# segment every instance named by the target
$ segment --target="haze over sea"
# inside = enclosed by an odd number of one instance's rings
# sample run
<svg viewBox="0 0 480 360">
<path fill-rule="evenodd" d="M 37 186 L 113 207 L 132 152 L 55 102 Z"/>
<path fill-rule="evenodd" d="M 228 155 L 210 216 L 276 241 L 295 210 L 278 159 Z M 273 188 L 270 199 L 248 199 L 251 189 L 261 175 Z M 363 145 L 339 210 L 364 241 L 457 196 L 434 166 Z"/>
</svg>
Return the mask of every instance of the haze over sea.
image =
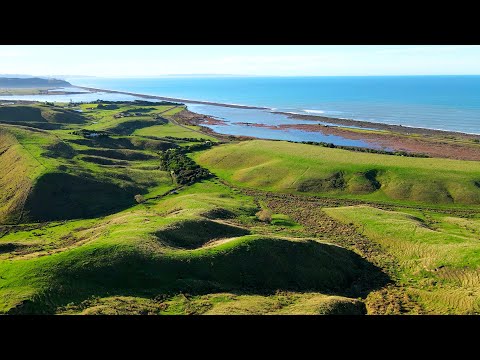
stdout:
<svg viewBox="0 0 480 360">
<path fill-rule="evenodd" d="M 480 76 L 409 76 L 337 77 L 201 77 L 168 76 L 164 77 L 143 79 L 139 78 L 95 78 L 67 79 L 76 85 L 144 94 L 232 104 L 238 104 L 272 108 L 276 111 L 281 111 L 376 122 L 480 134 Z"/>
</svg>

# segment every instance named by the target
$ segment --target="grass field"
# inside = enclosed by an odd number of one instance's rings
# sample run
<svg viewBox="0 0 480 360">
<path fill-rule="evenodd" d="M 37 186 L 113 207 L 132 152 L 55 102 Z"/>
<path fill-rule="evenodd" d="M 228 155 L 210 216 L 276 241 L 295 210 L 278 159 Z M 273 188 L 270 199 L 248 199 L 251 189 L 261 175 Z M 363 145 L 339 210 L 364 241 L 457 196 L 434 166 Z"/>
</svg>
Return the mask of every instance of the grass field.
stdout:
<svg viewBox="0 0 480 360">
<path fill-rule="evenodd" d="M 210 138 L 171 123 L 156 126 L 166 131 L 145 136 L 137 134 L 144 126 L 157 121 L 151 113 L 175 113 L 176 107 L 161 106 L 150 108 L 143 106 L 82 104 L 81 123 L 59 122 L 55 130 L 34 129 L 39 123 L 53 121 L 46 114 L 62 112 L 62 105 L 44 110 L 41 105 L 10 110 L 9 119 L 22 119 L 21 124 L 1 124 L 0 176 L 2 200 L 0 234 L 0 313 L 99 313 L 152 312 L 161 314 L 208 313 L 365 313 L 365 305 L 355 298 L 361 295 L 352 284 L 373 270 L 369 263 L 351 251 L 306 237 L 301 232 L 302 227 L 286 215 L 274 212 L 270 225 L 256 218 L 259 207 L 251 197 L 240 194 L 215 180 L 205 181 L 179 189 L 174 193 L 163 195 L 177 186 L 168 173 L 159 170 L 158 151 L 185 145 L 185 141 L 170 138 Z M 85 137 L 76 130 L 107 131 L 112 135 L 105 137 Z M 142 114 L 128 117 L 113 117 L 129 111 Z M 134 194 L 142 194 L 145 202 L 136 205 Z M 188 301 L 178 292 L 191 294 Z M 126 121 L 139 121 L 125 126 Z"/>
<path fill-rule="evenodd" d="M 72 221 L 37 228 L 32 236 L 27 237 L 27 232 L 18 231 L 1 237 L 1 245 L 18 246 L 16 251 L 5 253 L 0 261 L 0 311 L 47 313 L 59 311 L 64 307 L 77 308 L 85 300 L 114 296 L 134 296 L 139 301 L 146 298 L 153 299 L 159 294 L 172 294 L 181 290 L 204 299 L 202 294 L 230 291 L 246 295 L 229 305 L 237 308 L 237 313 L 263 312 L 245 305 L 253 302 L 261 309 L 280 310 L 275 299 L 277 290 L 287 290 L 294 293 L 310 290 L 318 294 L 291 294 L 297 312 L 314 312 L 341 311 L 331 302 L 339 300 L 341 309 L 346 304 L 344 312 L 359 312 L 363 308 L 354 300 L 345 297 L 355 297 L 355 290 L 350 289 L 353 282 L 371 269 L 369 264 L 354 253 L 336 246 L 308 239 L 255 235 L 255 227 L 240 231 L 241 225 L 211 218 L 220 209 L 225 213 L 248 216 L 255 213 L 256 208 L 249 197 L 232 193 L 223 185 L 214 182 L 198 183 L 177 195 L 170 195 L 159 201 L 152 201 L 101 219 Z M 185 307 L 170 304 L 177 299 L 172 295 L 166 306 L 170 312 L 185 313 Z M 201 241 L 185 243 L 184 239 L 192 238 L 191 231 L 196 231 Z M 200 222 L 207 226 L 204 233 L 189 225 Z M 227 311 L 220 306 L 215 312 Z M 56 236 L 57 242 L 51 243 Z"/>
<path fill-rule="evenodd" d="M 355 152 L 285 142 L 256 140 L 220 146 L 194 156 L 195 160 L 219 176 L 236 185 L 264 189 L 270 191 L 313 194 L 366 200 L 412 204 L 425 204 L 457 206 L 471 205 L 476 206 L 480 205 L 480 163 L 471 161 L 461 161 L 432 158 L 416 158 Z"/>
<path fill-rule="evenodd" d="M 203 139 L 211 141 L 217 141 L 216 139 L 208 135 L 197 132 L 200 128 L 198 127 L 191 126 L 190 129 L 169 123 L 164 125 L 147 127 L 140 129 L 135 131 L 134 135 L 147 136 L 152 136 L 162 138 L 166 136 L 169 136 L 177 138 L 188 138 Z"/>
<path fill-rule="evenodd" d="M 345 223 L 350 223 L 396 258 L 401 268 L 399 279 L 406 289 L 423 307 L 425 312 L 438 314 L 461 313 L 478 313 L 480 309 L 480 245 L 478 241 L 480 233 L 480 217 L 465 218 L 423 211 L 410 213 L 381 210 L 367 206 L 355 206 L 353 207 L 328 208 L 324 211 L 332 217 Z"/>
<path fill-rule="evenodd" d="M 158 150 L 179 146 L 174 143 L 138 137 L 127 137 L 117 136 L 89 139 L 71 132 L 76 129 L 89 127 L 88 123 L 107 128 L 111 125 L 111 118 L 104 113 L 108 110 L 99 110 L 100 115 L 93 111 L 87 111 L 80 113 L 65 109 L 61 106 L 34 105 L 36 106 L 5 106 L 0 109 L 0 121 L 7 119 L 9 124 L 0 126 L 1 147 L 0 156 L 0 176 L 2 205 L 0 209 L 0 223 L 14 223 L 32 220 L 43 221 L 90 217 L 110 213 L 135 204 L 134 195 L 141 194 L 148 197 L 150 192 L 158 195 L 174 187 L 170 175 L 158 169 Z M 62 128 L 49 131 L 33 129 L 40 123 L 57 122 Z M 72 119 L 62 120 L 74 113 L 74 120 L 80 115 L 81 122 L 72 123 Z M 154 111 L 161 112 L 173 106 L 160 106 Z M 122 111 L 136 108 L 133 106 L 118 107 Z M 101 123 L 102 115 L 106 116 L 105 125 Z M 22 124 L 16 127 L 15 122 Z"/>
<path fill-rule="evenodd" d="M 478 242 L 480 234 L 480 165 L 476 162 L 380 155 L 276 141 L 246 141 L 214 146 L 202 152 L 197 149 L 212 145 L 198 139 L 215 140 L 193 126 L 180 126 L 170 117 L 185 108 L 174 104 L 124 103 L 89 103 L 70 108 L 68 104 L 1 106 L 0 110 L 0 314 L 352 314 L 480 314 L 480 254 Z M 196 169 L 187 156 L 214 173 L 183 184 L 177 175 L 190 176 Z M 166 155 L 172 153 L 170 168 L 165 168 Z"/>
</svg>

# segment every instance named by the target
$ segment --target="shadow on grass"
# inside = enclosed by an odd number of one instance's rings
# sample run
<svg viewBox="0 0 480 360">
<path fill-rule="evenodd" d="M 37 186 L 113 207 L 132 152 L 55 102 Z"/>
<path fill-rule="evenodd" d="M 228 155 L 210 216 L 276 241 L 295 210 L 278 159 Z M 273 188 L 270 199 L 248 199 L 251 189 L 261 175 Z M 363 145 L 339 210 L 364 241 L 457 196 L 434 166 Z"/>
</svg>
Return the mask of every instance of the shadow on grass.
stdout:
<svg viewBox="0 0 480 360">
<path fill-rule="evenodd" d="M 317 292 L 328 295 L 337 295 L 353 298 L 364 297 L 370 292 L 383 286 L 389 282 L 389 277 L 379 269 L 353 252 L 337 246 L 317 242 L 312 240 L 299 242 L 268 238 L 242 241 L 234 246 L 223 249 L 180 250 L 177 255 L 169 256 L 161 255 L 149 256 L 135 252 L 124 254 L 102 253 L 93 249 L 91 253 L 83 253 L 81 257 L 70 257 L 52 267 L 53 272 L 51 288 L 11 310 L 10 314 L 54 313 L 57 308 L 72 303 L 78 303 L 92 297 L 123 296 L 154 297 L 160 294 L 171 295 L 182 293 L 197 295 L 221 292 L 229 292 L 241 294 L 273 295 L 279 290 L 301 292 Z"/>
</svg>

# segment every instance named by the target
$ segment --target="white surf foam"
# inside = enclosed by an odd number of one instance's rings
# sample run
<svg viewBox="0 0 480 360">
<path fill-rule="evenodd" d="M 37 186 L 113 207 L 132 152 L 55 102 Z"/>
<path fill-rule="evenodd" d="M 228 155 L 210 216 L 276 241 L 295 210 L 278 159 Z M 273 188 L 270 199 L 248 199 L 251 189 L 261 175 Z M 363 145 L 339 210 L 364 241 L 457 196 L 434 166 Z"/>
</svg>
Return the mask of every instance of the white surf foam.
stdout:
<svg viewBox="0 0 480 360">
<path fill-rule="evenodd" d="M 315 110 L 307 109 L 302 110 L 307 113 L 320 114 L 324 114 L 325 112 L 326 111 L 320 110 Z"/>
</svg>

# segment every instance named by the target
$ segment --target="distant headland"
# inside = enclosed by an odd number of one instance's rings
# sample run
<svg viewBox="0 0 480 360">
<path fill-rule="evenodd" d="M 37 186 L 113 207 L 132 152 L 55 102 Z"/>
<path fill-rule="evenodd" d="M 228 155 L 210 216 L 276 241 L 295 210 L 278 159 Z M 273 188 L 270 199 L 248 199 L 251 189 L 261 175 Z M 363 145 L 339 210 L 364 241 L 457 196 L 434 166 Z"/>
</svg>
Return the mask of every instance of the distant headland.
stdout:
<svg viewBox="0 0 480 360">
<path fill-rule="evenodd" d="M 56 87 L 68 87 L 72 86 L 70 83 L 64 80 L 34 77 L 30 78 L 20 78 L 0 77 L 0 88 L 32 88 L 49 87 L 47 88 Z"/>
</svg>

